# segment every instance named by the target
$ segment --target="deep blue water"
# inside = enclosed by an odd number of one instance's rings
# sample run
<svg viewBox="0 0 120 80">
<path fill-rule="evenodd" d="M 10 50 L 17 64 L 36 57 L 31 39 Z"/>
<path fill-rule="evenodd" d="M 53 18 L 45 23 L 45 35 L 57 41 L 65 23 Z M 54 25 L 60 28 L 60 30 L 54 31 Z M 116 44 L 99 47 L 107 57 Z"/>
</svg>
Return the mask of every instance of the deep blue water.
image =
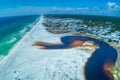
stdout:
<svg viewBox="0 0 120 80">
<path fill-rule="evenodd" d="M 0 40 L 4 37 L 5 37 L 9 34 L 14 33 L 14 32 L 19 30 L 19 29 L 24 27 L 25 26 L 26 26 L 34 21 L 38 16 L 16 16 L 12 17 L 6 17 L 0 18 Z"/>
</svg>

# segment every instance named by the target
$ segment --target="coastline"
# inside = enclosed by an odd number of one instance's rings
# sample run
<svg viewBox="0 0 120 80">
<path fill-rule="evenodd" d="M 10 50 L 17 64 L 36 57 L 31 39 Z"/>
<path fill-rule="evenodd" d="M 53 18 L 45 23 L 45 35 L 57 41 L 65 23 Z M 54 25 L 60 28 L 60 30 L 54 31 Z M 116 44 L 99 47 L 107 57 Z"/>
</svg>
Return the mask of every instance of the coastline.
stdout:
<svg viewBox="0 0 120 80">
<path fill-rule="evenodd" d="M 31 45 L 37 41 L 43 41 L 53 43 L 61 42 L 59 38 L 63 35 L 58 35 L 52 34 L 46 31 L 41 23 L 42 19 L 42 16 L 39 22 L 32 28 L 30 32 L 29 32 L 21 39 L 19 43 L 18 42 L 12 50 L 11 50 L 9 55 L 1 62 L 0 67 L 0 79 L 5 80 L 11 79 L 12 80 L 17 78 L 18 79 L 23 78 L 21 79 L 26 79 L 27 76 L 31 77 L 30 78 L 30 80 L 33 79 L 35 80 L 41 78 L 39 79 L 51 80 L 53 79 L 52 74 L 53 76 L 53 71 L 56 75 L 54 78 L 58 79 L 63 78 L 63 79 L 67 79 L 64 74 L 67 74 L 69 79 L 73 79 L 76 78 L 84 80 L 84 63 L 86 62 L 87 58 L 91 56 L 91 52 L 92 54 L 95 49 L 91 48 L 80 47 L 76 48 L 59 50 L 42 50 L 37 47 Z M 51 72 L 52 73 L 45 73 L 46 71 L 43 69 L 48 69 L 47 72 Z M 60 63 L 62 66 L 62 68 L 59 67 Z M 58 75 L 59 72 L 62 75 Z M 39 72 L 38 72 L 39 70 L 43 70 Z M 38 75 L 42 74 L 41 75 L 41 76 Z M 77 76 L 75 75 L 76 73 L 77 75 Z M 70 71 L 71 73 L 68 72 Z M 31 70 L 32 68 L 32 72 Z M 53 53 L 55 54 L 52 54 Z M 64 54 L 61 54 L 62 53 Z M 78 60 L 79 59 L 81 60 Z M 59 71 L 60 70 L 62 71 Z M 5 75 L 6 74 L 8 75 Z M 31 75 L 33 76 L 30 76 Z M 65 77 L 62 77 L 63 76 Z"/>
<path fill-rule="evenodd" d="M 47 80 L 51 80 L 56 79 L 54 80 L 69 79 L 76 79 L 85 80 L 85 72 L 84 72 L 86 65 L 85 65 L 92 56 L 94 52 L 96 49 L 93 47 L 91 47 L 85 43 L 81 46 L 68 49 L 60 49 L 58 48 L 50 50 L 46 49 L 44 50 L 37 46 L 32 45 L 38 41 L 45 42 L 52 44 L 56 43 L 58 44 L 62 42 L 66 44 L 65 40 L 66 41 L 68 41 L 68 43 L 70 38 L 70 43 L 71 43 L 71 39 L 74 41 L 74 38 L 73 39 L 68 36 L 66 37 L 65 38 L 66 34 L 60 34 L 62 35 L 54 34 L 53 34 L 46 30 L 45 26 L 41 25 L 44 20 L 43 16 L 42 15 L 40 19 L 36 24 L 31 30 L 31 31 L 26 34 L 15 46 L 10 52 L 9 56 L 8 56 L 1 62 L 0 67 L 0 79 L 5 80 L 21 79 L 26 80 L 26 79 L 33 80 L 37 80 L 42 79 Z M 87 42 L 87 40 L 89 45 L 89 41 L 93 41 L 94 42 L 95 39 L 90 38 L 86 37 L 79 36 L 79 39 L 77 36 L 75 39 L 76 39 Z M 63 36 L 64 38 L 64 40 L 60 40 L 63 39 Z M 95 42 L 96 43 L 98 41 L 95 41 Z M 94 45 L 93 43 L 91 44 Z M 86 45 L 88 46 L 83 46 Z M 71 35 L 70 37 L 72 37 Z M 76 44 L 75 42 L 74 44 Z M 100 58 L 99 60 L 101 60 Z"/>
<path fill-rule="evenodd" d="M 0 61 L 0 67 L 3 63 L 4 65 L 4 63 L 8 58 L 14 54 L 14 52 L 17 48 L 24 40 L 34 28 L 37 22 L 39 22 L 40 19 L 38 19 L 40 18 L 36 19 L 35 23 L 29 24 L 29 25 L 34 27 L 22 37 L 21 40 L 18 41 L 9 52 L 7 56 L 0 56 L 1 57 L 2 57 Z"/>
<path fill-rule="evenodd" d="M 0 58 L 0 62 L 7 56 L 5 56 L 1 55 Z"/>
<path fill-rule="evenodd" d="M 3 21 L 3 26 L 1 23 L 0 32 L 1 32 L 0 37 L 0 56 L 4 56 L 6 57 L 12 48 L 25 36 L 27 32 L 29 32 L 36 23 L 38 21 L 38 17 L 40 16 L 30 16 L 28 17 L 22 16 L 20 17 L 11 17 L 11 18 L 9 17 L 5 19 L 6 18 L 1 19 L 0 22 Z M 20 19 L 23 18 L 25 19 Z"/>
</svg>

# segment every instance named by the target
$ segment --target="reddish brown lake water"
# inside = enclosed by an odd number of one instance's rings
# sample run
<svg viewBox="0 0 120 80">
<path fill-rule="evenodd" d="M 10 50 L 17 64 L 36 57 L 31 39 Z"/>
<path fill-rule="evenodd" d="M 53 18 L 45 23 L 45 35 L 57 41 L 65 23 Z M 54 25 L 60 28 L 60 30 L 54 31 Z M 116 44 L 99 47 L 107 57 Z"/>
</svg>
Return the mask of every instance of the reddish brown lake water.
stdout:
<svg viewBox="0 0 120 80">
<path fill-rule="evenodd" d="M 102 42 L 99 41 L 99 40 L 92 38 L 80 36 L 64 36 L 66 37 L 61 37 L 61 42 L 63 43 L 59 44 L 54 44 L 43 42 L 37 42 L 33 45 L 38 46 L 42 46 L 44 50 L 45 49 L 65 49 L 72 48 L 78 46 L 82 46 L 82 42 L 83 43 L 87 41 L 91 41 L 95 43 L 93 44 L 99 46 L 87 61 L 87 63 L 83 66 L 85 66 L 84 71 L 84 73 L 86 80 L 113 80 L 113 76 L 110 72 L 110 71 L 112 67 L 112 65 L 113 67 L 115 63 L 117 58 L 117 51 L 111 46 L 106 43 Z M 76 41 L 77 41 L 77 43 L 73 43 Z"/>
</svg>

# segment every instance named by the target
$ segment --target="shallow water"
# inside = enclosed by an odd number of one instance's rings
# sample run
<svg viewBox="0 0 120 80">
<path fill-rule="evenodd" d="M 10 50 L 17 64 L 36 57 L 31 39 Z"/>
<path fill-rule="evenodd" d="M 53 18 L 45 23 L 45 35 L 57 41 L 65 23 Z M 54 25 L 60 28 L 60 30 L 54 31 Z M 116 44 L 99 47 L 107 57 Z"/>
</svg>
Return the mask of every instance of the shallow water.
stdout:
<svg viewBox="0 0 120 80">
<path fill-rule="evenodd" d="M 34 24 L 36 20 L 39 16 L 18 16 L 14 17 L 6 17 L 0 18 L 0 55 L 7 55 L 12 47 L 23 37 L 26 33 L 27 32 L 31 29 L 33 24 Z"/>
</svg>

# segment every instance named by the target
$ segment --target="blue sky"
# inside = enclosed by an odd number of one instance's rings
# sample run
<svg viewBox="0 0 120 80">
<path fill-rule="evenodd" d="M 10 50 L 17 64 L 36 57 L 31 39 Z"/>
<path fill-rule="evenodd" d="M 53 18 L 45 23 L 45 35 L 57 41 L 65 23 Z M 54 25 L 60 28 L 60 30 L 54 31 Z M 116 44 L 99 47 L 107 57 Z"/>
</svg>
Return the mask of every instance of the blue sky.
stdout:
<svg viewBox="0 0 120 80">
<path fill-rule="evenodd" d="M 14 7 L 27 6 L 35 6 L 50 7 L 55 7 L 53 6 L 60 7 L 72 7 L 76 8 L 85 7 L 91 7 L 89 8 L 96 7 L 105 7 L 107 2 L 114 2 L 118 4 L 119 6 L 120 4 L 120 0 L 1 0 L 0 3 L 0 7 L 3 8 L 13 7 L 14 9 Z"/>
<path fill-rule="evenodd" d="M 70 12 L 77 13 L 84 13 L 82 14 L 87 13 L 85 14 L 93 12 L 94 14 L 103 13 L 103 12 L 108 14 L 115 15 L 113 14 L 118 15 L 119 15 L 120 7 L 120 0 L 0 0 L 0 16 L 4 16 L 17 15 L 26 15 L 30 13 L 31 14 L 50 13 L 48 12 L 53 13 L 54 13 L 58 11 L 60 11 L 59 13 L 65 12 L 68 13 L 72 13 Z M 99 12 L 95 13 L 96 11 L 100 11 Z M 91 11 L 94 10 L 95 12 Z M 75 12 L 76 11 L 78 12 Z"/>
</svg>

